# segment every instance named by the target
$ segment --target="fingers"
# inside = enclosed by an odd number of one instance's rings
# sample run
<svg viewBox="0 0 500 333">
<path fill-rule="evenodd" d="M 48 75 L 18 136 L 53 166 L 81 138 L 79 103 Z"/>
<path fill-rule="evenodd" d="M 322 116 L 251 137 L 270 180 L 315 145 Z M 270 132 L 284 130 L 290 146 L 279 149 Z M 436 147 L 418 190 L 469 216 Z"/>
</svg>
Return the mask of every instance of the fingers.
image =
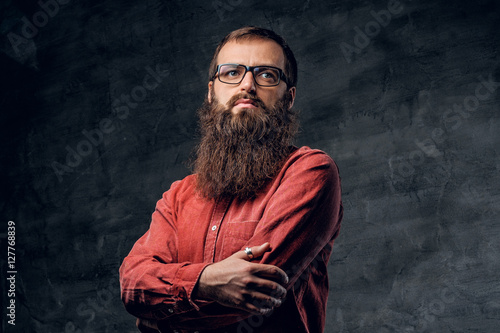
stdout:
<svg viewBox="0 0 500 333">
<path fill-rule="evenodd" d="M 262 277 L 268 278 L 273 280 L 282 284 L 287 284 L 289 280 L 287 274 L 281 269 L 273 265 L 261 264 L 255 264 L 254 268 L 253 273 Z M 270 244 L 267 242 L 259 246 L 251 247 L 251 253 L 253 254 L 253 258 L 257 258 L 262 256 L 265 252 L 270 251 Z M 250 261 L 251 259 L 245 251 L 241 251 L 237 253 L 242 252 L 244 255 L 243 259 Z"/>
<path fill-rule="evenodd" d="M 286 296 L 286 291 L 285 286 L 289 281 L 288 277 L 282 269 L 273 265 L 256 263 L 251 262 L 252 259 L 262 257 L 263 254 L 270 250 L 270 244 L 267 242 L 258 246 L 254 246 L 248 251 L 252 254 L 251 258 L 245 251 L 239 251 L 227 258 L 217 263 L 208 266 L 203 270 L 197 285 L 196 297 L 213 300 L 225 306 L 242 309 L 253 313 L 257 313 L 267 315 L 276 307 L 280 306 Z"/>
<path fill-rule="evenodd" d="M 288 284 L 289 280 L 287 274 L 283 270 L 278 267 L 273 265 L 263 264 L 253 264 L 252 267 L 252 273 L 257 276 L 271 280 L 279 283 L 282 285 Z"/>
<path fill-rule="evenodd" d="M 267 242 L 263 244 L 258 246 L 254 246 L 250 248 L 251 254 L 252 252 L 252 257 L 251 257 L 244 251 L 239 251 L 232 255 L 237 258 L 242 259 L 249 261 L 255 258 L 261 257 L 264 253 L 270 250 L 270 244 Z"/>
<path fill-rule="evenodd" d="M 253 292 L 245 295 L 246 303 L 244 304 L 245 310 L 255 313 L 266 314 L 271 311 L 275 308 L 281 306 L 283 300 L 278 298 L 272 297 L 266 294 L 257 292 Z"/>
<path fill-rule="evenodd" d="M 263 264 L 254 264 L 252 267 L 252 274 L 258 275 L 258 276 L 270 279 L 284 285 L 288 283 L 289 279 L 286 273 L 281 269 L 273 265 Z M 258 246 L 254 246 L 250 248 L 253 258 L 252 258 L 244 251 L 239 251 L 234 254 L 233 253 L 233 257 L 249 261 L 255 258 L 261 257 L 265 252 L 270 251 L 270 244 L 267 242 L 263 244 Z"/>
<path fill-rule="evenodd" d="M 286 297 L 286 289 L 278 283 L 267 279 L 257 277 L 254 275 L 250 277 L 242 280 L 243 288 L 240 295 L 243 297 L 236 302 L 235 307 L 254 313 L 266 315 L 272 311 L 275 308 L 280 306 Z"/>
<path fill-rule="evenodd" d="M 287 293 L 286 289 L 280 284 L 270 280 L 260 278 L 256 278 L 255 281 L 250 282 L 245 286 L 250 290 L 254 290 L 276 299 L 284 299 Z"/>
<path fill-rule="evenodd" d="M 267 242 L 259 246 L 255 246 L 251 247 L 251 250 L 255 259 L 262 256 L 266 252 L 270 250 L 270 244 Z"/>
</svg>

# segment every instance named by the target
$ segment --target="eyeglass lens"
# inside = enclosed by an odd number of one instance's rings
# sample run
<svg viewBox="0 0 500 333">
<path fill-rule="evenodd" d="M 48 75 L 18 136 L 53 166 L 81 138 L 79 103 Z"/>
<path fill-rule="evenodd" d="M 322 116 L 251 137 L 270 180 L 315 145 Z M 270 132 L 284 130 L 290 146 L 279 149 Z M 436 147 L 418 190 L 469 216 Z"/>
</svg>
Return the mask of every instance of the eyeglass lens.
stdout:
<svg viewBox="0 0 500 333">
<path fill-rule="evenodd" d="M 239 65 L 226 64 L 219 67 L 219 80 L 224 83 L 236 84 L 241 82 L 247 70 L 245 66 Z M 253 74 L 256 81 L 258 85 L 265 86 L 269 86 L 278 85 L 280 78 L 280 73 L 277 69 L 270 67 L 263 66 L 253 67 Z"/>
</svg>

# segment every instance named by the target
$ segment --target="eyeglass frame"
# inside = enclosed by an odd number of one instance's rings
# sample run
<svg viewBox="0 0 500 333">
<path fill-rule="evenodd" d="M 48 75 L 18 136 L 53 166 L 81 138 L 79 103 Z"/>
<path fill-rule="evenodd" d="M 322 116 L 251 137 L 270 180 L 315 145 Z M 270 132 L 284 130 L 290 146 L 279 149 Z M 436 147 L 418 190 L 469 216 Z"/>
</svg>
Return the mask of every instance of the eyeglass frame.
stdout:
<svg viewBox="0 0 500 333">
<path fill-rule="evenodd" d="M 240 84 L 243 80 L 247 72 L 251 72 L 255 83 L 259 86 L 266 87 L 273 87 L 278 86 L 281 81 L 283 81 L 289 87 L 288 79 L 285 74 L 283 70 L 277 67 L 264 65 L 253 66 L 249 66 L 241 64 L 233 63 L 225 63 L 217 65 L 216 71 L 212 77 L 212 81 L 217 77 L 221 83 L 227 84 L 234 85 Z M 224 82 L 220 79 L 219 70 L 220 72 L 220 66 L 228 65 L 241 66 L 245 68 L 245 72 L 242 76 L 240 81 L 236 83 L 232 83 Z M 262 85 L 258 83 L 255 77 L 254 69 L 261 67 L 270 68 L 278 70 L 279 74 L 278 81 L 276 84 L 270 85 Z"/>
</svg>

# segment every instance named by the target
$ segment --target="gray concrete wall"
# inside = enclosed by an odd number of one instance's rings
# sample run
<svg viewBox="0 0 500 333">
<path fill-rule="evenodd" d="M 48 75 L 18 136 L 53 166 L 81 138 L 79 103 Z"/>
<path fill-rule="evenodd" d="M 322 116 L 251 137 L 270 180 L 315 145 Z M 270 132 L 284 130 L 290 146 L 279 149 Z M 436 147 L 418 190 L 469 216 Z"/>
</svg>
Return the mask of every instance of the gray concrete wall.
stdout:
<svg viewBox="0 0 500 333">
<path fill-rule="evenodd" d="M 3 1 L 0 5 L 0 49 L 1 199 L 2 277 L 7 271 L 8 220 L 16 222 L 16 327 L 7 324 L 8 317 L 2 315 L 2 330 L 8 332 L 134 332 L 134 318 L 126 313 L 119 299 L 118 266 L 137 238 L 146 231 L 156 202 L 173 181 L 190 173 L 185 163 L 196 141 L 196 110 L 205 95 L 208 63 L 218 41 L 229 31 L 248 23 L 273 29 L 287 38 L 300 63 L 296 106 L 301 110 L 302 129 L 296 144 L 323 149 L 338 162 L 343 184 L 344 222 L 329 265 L 331 283 L 326 332 L 496 332 L 500 323 L 499 195 L 500 91 L 494 82 L 500 81 L 499 54 L 500 3 L 496 1 L 295 1 L 224 0 L 214 1 L 59 1 L 40 1 Z M 6 312 L 10 283 L 2 278 L 2 307 Z"/>
</svg>

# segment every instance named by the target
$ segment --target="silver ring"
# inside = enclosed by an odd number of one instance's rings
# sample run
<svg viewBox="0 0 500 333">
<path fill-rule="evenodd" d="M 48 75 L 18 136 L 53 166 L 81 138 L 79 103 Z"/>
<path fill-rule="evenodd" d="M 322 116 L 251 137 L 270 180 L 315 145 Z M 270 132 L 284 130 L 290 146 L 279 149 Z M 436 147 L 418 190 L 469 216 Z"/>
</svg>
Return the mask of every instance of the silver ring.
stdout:
<svg viewBox="0 0 500 333">
<path fill-rule="evenodd" d="M 246 247 L 244 251 L 251 260 L 252 258 L 253 260 L 254 256 L 252 252 L 251 248 L 247 247 Z"/>
</svg>

